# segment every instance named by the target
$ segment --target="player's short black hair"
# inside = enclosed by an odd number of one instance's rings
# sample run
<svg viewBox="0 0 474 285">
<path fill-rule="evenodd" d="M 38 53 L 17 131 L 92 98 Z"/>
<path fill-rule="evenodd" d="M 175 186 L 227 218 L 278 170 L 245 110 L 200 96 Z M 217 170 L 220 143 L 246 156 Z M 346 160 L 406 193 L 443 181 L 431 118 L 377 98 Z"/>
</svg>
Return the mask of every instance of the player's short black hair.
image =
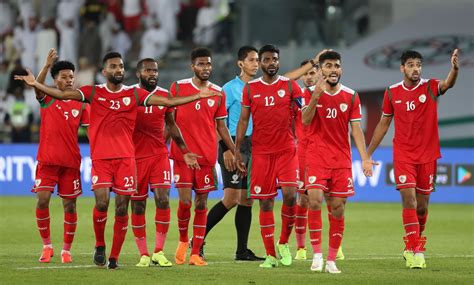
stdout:
<svg viewBox="0 0 474 285">
<path fill-rule="evenodd" d="M 191 62 L 194 62 L 195 59 L 199 57 L 212 57 L 212 53 L 210 49 L 205 47 L 196 47 L 198 48 L 194 48 L 191 52 Z"/>
<path fill-rule="evenodd" d="M 146 58 L 139 60 L 136 67 L 137 70 L 142 70 L 143 68 L 143 64 L 146 62 L 153 62 L 158 64 L 158 61 L 152 58 Z"/>
<path fill-rule="evenodd" d="M 255 47 L 247 45 L 239 48 L 237 55 L 238 60 L 243 61 L 244 61 L 246 57 L 247 57 L 249 53 L 253 51 L 257 53 L 258 53 L 258 51 Z"/>
<path fill-rule="evenodd" d="M 402 65 L 404 65 L 408 59 L 420 59 L 422 62 L 423 58 L 422 56 L 419 52 L 412 50 L 407 50 L 403 52 L 400 58 L 401 64 Z"/>
<path fill-rule="evenodd" d="M 106 62 L 110 59 L 114 58 L 118 58 L 122 59 L 122 55 L 118 52 L 108 52 L 108 53 L 104 55 L 102 62 L 102 63 L 104 66 Z"/>
<path fill-rule="evenodd" d="M 57 61 L 56 64 L 55 62 L 51 68 L 50 73 L 53 79 L 58 75 L 61 70 L 72 70 L 73 72 L 75 71 L 75 67 L 74 64 L 68 61 Z"/>
<path fill-rule="evenodd" d="M 327 51 L 320 55 L 319 60 L 319 64 L 321 67 L 325 60 L 341 60 L 341 56 L 338 52 L 334 51 Z"/>
<path fill-rule="evenodd" d="M 305 65 L 309 62 L 310 62 L 310 59 L 307 59 L 303 60 L 300 64 L 300 66 L 304 66 Z"/>
<path fill-rule="evenodd" d="M 279 56 L 280 51 L 276 46 L 269 44 L 267 44 L 260 48 L 260 50 L 258 52 L 259 58 L 261 58 L 262 54 L 265 52 L 277 53 Z"/>
</svg>

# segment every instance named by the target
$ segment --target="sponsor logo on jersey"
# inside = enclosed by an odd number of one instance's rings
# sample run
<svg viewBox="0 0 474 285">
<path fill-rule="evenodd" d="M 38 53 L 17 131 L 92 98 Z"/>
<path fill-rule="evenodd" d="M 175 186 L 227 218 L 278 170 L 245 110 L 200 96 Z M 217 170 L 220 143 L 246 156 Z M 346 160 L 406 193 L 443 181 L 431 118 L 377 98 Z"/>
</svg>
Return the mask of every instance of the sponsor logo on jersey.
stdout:
<svg viewBox="0 0 474 285">
<path fill-rule="evenodd" d="M 426 96 L 427 95 L 423 94 L 419 96 L 419 100 L 421 103 L 425 103 L 426 101 Z"/>
<path fill-rule="evenodd" d="M 257 94 L 252 97 L 254 98 L 258 98 L 262 95 L 259 94 Z"/>
<path fill-rule="evenodd" d="M 402 101 L 400 100 L 396 100 L 395 103 L 398 104 L 402 103 Z"/>
<path fill-rule="evenodd" d="M 317 104 L 316 106 L 317 108 L 321 108 L 323 106 L 321 104 Z"/>
<path fill-rule="evenodd" d="M 75 109 L 72 109 L 71 114 L 72 112 L 73 117 L 77 117 L 79 115 L 79 111 Z"/>
<path fill-rule="evenodd" d="M 131 102 L 131 101 L 130 97 L 124 97 L 122 100 L 125 105 L 128 106 Z"/>
<path fill-rule="evenodd" d="M 98 176 L 96 175 L 95 174 L 92 178 L 92 182 L 93 184 L 97 183 L 98 179 Z"/>
<path fill-rule="evenodd" d="M 285 90 L 281 89 L 277 91 L 278 96 L 282 98 L 283 97 L 285 96 Z"/>
<path fill-rule="evenodd" d="M 254 192 L 257 194 L 259 194 L 261 191 L 261 187 L 259 186 L 255 186 L 254 188 Z"/>
<path fill-rule="evenodd" d="M 315 181 L 316 183 L 317 177 L 315 176 L 310 176 L 308 180 L 309 182 L 309 183 L 313 184 Z"/>
<path fill-rule="evenodd" d="M 208 99 L 207 102 L 209 106 L 209 107 L 213 107 L 215 102 L 215 100 L 213 99 Z"/>
<path fill-rule="evenodd" d="M 175 176 L 174 174 L 174 181 L 175 183 L 179 182 L 180 178 L 180 175 L 176 174 Z"/>
<path fill-rule="evenodd" d="M 106 99 L 102 97 L 99 97 L 98 100 L 101 101 L 106 101 Z"/>
<path fill-rule="evenodd" d="M 340 109 L 343 113 L 344 112 L 347 110 L 348 106 L 347 104 L 343 103 L 341 103 L 340 105 Z"/>
<path fill-rule="evenodd" d="M 41 183 L 41 179 L 36 179 L 35 181 L 35 185 L 36 187 L 40 185 Z"/>
<path fill-rule="evenodd" d="M 232 177 L 231 183 L 234 184 L 238 184 L 239 182 L 239 175 L 235 174 L 233 174 Z"/>
<path fill-rule="evenodd" d="M 407 182 L 406 181 L 406 175 L 401 175 L 398 177 L 400 182 L 403 183 Z"/>
</svg>

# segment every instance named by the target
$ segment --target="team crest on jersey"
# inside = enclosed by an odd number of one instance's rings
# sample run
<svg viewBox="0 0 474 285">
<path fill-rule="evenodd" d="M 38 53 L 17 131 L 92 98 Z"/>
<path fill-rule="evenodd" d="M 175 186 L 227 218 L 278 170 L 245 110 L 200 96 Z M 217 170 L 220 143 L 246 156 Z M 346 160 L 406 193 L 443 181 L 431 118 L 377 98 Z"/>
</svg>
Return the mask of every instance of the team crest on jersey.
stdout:
<svg viewBox="0 0 474 285">
<path fill-rule="evenodd" d="M 257 194 L 259 194 L 261 191 L 261 187 L 259 186 L 255 186 L 254 188 L 254 192 Z"/>
<path fill-rule="evenodd" d="M 131 102 L 131 101 L 130 97 L 124 97 L 122 100 L 125 105 L 128 106 Z"/>
<path fill-rule="evenodd" d="M 79 115 L 79 111 L 75 109 L 72 109 L 71 114 L 72 112 L 73 117 L 77 117 Z"/>
<path fill-rule="evenodd" d="M 406 175 L 401 175 L 398 177 L 400 182 L 403 183 L 407 182 L 406 181 Z"/>
<path fill-rule="evenodd" d="M 213 107 L 215 102 L 215 100 L 213 99 L 209 99 L 207 100 L 209 107 Z"/>
<path fill-rule="evenodd" d="M 344 112 L 347 110 L 348 106 L 347 104 L 343 103 L 341 103 L 340 105 L 340 109 L 343 113 Z"/>
<path fill-rule="evenodd" d="M 174 182 L 177 183 L 178 183 L 180 179 L 180 175 L 176 174 L 175 176 L 174 174 Z"/>
<path fill-rule="evenodd" d="M 310 176 L 308 180 L 309 182 L 309 183 L 313 184 L 315 181 L 316 183 L 317 177 L 315 176 Z"/>
<path fill-rule="evenodd" d="M 427 95 L 423 94 L 419 96 L 419 100 L 421 103 L 425 103 L 426 101 L 426 96 Z"/>
<path fill-rule="evenodd" d="M 304 185 L 304 182 L 299 180 L 297 181 L 298 187 L 298 189 L 303 189 Z"/>
<path fill-rule="evenodd" d="M 281 89 L 277 91 L 278 96 L 282 98 L 283 97 L 285 96 L 285 90 L 283 89 Z"/>
<path fill-rule="evenodd" d="M 164 106 L 158 106 L 159 111 L 160 110 L 163 110 L 164 108 Z"/>
<path fill-rule="evenodd" d="M 98 179 L 98 176 L 96 175 L 95 174 L 92 178 L 92 182 L 93 184 L 97 183 Z"/>
<path fill-rule="evenodd" d="M 41 179 L 36 179 L 35 181 L 35 185 L 36 187 L 40 185 L 41 183 Z"/>
</svg>

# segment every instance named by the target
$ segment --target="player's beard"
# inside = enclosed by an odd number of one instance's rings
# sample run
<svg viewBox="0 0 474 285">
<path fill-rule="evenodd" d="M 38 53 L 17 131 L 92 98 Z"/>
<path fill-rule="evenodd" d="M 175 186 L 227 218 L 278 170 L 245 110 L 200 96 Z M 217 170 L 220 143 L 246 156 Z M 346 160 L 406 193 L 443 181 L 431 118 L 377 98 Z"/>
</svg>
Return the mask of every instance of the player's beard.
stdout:
<svg viewBox="0 0 474 285">
<path fill-rule="evenodd" d="M 196 76 L 199 80 L 204 81 L 208 81 L 211 76 L 211 73 L 209 73 L 209 76 L 202 76 L 198 73 L 195 73 Z"/>
<path fill-rule="evenodd" d="M 123 75 L 121 79 L 116 78 L 115 75 L 111 74 L 112 75 L 109 75 L 107 79 L 109 79 L 107 80 L 113 84 L 117 85 L 122 83 L 123 81 Z"/>
<path fill-rule="evenodd" d="M 263 72 L 269 76 L 271 77 L 275 76 L 278 72 L 279 70 L 279 66 L 275 66 L 275 67 L 274 71 L 269 71 L 268 68 L 263 68 L 262 66 L 262 72 Z"/>
<path fill-rule="evenodd" d="M 149 83 L 149 82 L 146 77 L 144 77 L 140 76 L 140 83 L 146 90 L 150 92 L 154 90 L 156 88 L 157 84 L 157 77 L 155 83 Z"/>
</svg>

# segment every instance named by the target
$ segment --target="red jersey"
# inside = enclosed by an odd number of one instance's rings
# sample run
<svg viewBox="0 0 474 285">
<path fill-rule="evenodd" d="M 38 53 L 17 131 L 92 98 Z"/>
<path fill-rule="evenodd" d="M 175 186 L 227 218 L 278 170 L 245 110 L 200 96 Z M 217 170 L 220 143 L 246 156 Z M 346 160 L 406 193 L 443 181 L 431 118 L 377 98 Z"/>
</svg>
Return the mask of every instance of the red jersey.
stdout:
<svg viewBox="0 0 474 285">
<path fill-rule="evenodd" d="M 349 128 L 349 123 L 353 121 L 360 121 L 362 116 L 359 96 L 355 91 L 343 85 L 340 88 L 335 94 L 323 93 L 317 102 L 315 114 L 311 123 L 307 129 L 308 140 L 309 140 L 306 153 L 307 157 L 307 164 L 311 163 L 312 166 L 332 169 L 345 168 L 352 168 Z M 305 101 L 309 102 L 311 98 L 310 93 L 305 93 Z"/>
<path fill-rule="evenodd" d="M 304 144 L 307 140 L 307 137 L 306 126 L 303 125 L 302 120 L 302 109 L 300 108 L 295 108 L 295 132 L 298 143 L 300 145 Z M 311 87 L 306 87 L 301 89 L 303 94 L 303 98 L 304 100 L 303 105 L 305 105 L 305 101 L 307 103 L 309 102 L 304 98 L 311 98 L 311 95 L 315 87 L 313 86 L 309 86 Z"/>
<path fill-rule="evenodd" d="M 41 163 L 80 169 L 81 156 L 78 144 L 78 129 L 80 125 L 89 126 L 89 105 L 81 102 L 69 100 L 65 101 L 57 100 L 49 96 L 45 96 L 39 100 L 41 107 L 40 114 L 41 112 L 40 138 L 37 159 Z"/>
<path fill-rule="evenodd" d="M 79 89 L 83 97 L 83 101 L 88 101 L 91 106 L 90 125 L 89 132 L 91 155 L 92 160 L 135 157 L 135 152 L 132 138 L 137 115 L 138 104 L 146 105 L 146 101 L 153 94 L 143 89 L 123 85 L 121 89 L 115 92 L 110 91 L 105 84 L 91 86 L 84 86 Z"/>
<path fill-rule="evenodd" d="M 242 106 L 249 108 L 252 116 L 253 123 L 252 146 L 252 153 L 259 154 L 269 154 L 295 147 L 295 140 L 292 129 L 294 115 L 294 101 L 298 98 L 302 96 L 301 89 L 295 81 L 282 76 L 280 76 L 271 84 L 265 83 L 261 77 L 247 83 L 242 92 Z"/>
<path fill-rule="evenodd" d="M 217 159 L 216 119 L 223 119 L 227 118 L 227 113 L 225 103 L 225 94 L 219 86 L 209 82 L 209 89 L 222 93 L 222 97 L 216 96 L 201 99 L 176 107 L 175 116 L 176 123 L 180 128 L 182 135 L 190 151 L 202 156 L 197 162 L 201 165 L 215 166 Z M 200 93 L 199 88 L 192 83 L 192 78 L 177 81 L 172 84 L 170 88 L 170 94 L 173 96 L 191 96 Z M 171 142 L 171 158 L 180 161 L 184 161 L 182 152 L 175 142 Z"/>
<path fill-rule="evenodd" d="M 161 154 L 168 153 L 168 150 L 165 139 L 165 114 L 173 112 L 175 108 L 170 108 L 162 106 L 147 106 L 149 107 L 140 106 L 138 107 L 137 118 L 135 128 L 133 135 L 133 140 L 135 148 L 135 156 L 137 159 Z M 167 97 L 169 96 L 169 91 L 158 86 L 151 93 L 158 96 Z M 135 87 L 140 88 L 138 84 L 132 86 Z"/>
<path fill-rule="evenodd" d="M 437 99 L 440 95 L 439 88 L 439 80 L 435 79 L 421 79 L 418 85 L 410 89 L 404 86 L 403 81 L 389 87 L 384 94 L 383 111 L 383 116 L 394 116 L 395 126 L 395 132 L 393 140 L 393 148 L 394 160 L 411 163 L 421 164 L 433 161 L 441 157 L 437 121 Z"/>
</svg>

